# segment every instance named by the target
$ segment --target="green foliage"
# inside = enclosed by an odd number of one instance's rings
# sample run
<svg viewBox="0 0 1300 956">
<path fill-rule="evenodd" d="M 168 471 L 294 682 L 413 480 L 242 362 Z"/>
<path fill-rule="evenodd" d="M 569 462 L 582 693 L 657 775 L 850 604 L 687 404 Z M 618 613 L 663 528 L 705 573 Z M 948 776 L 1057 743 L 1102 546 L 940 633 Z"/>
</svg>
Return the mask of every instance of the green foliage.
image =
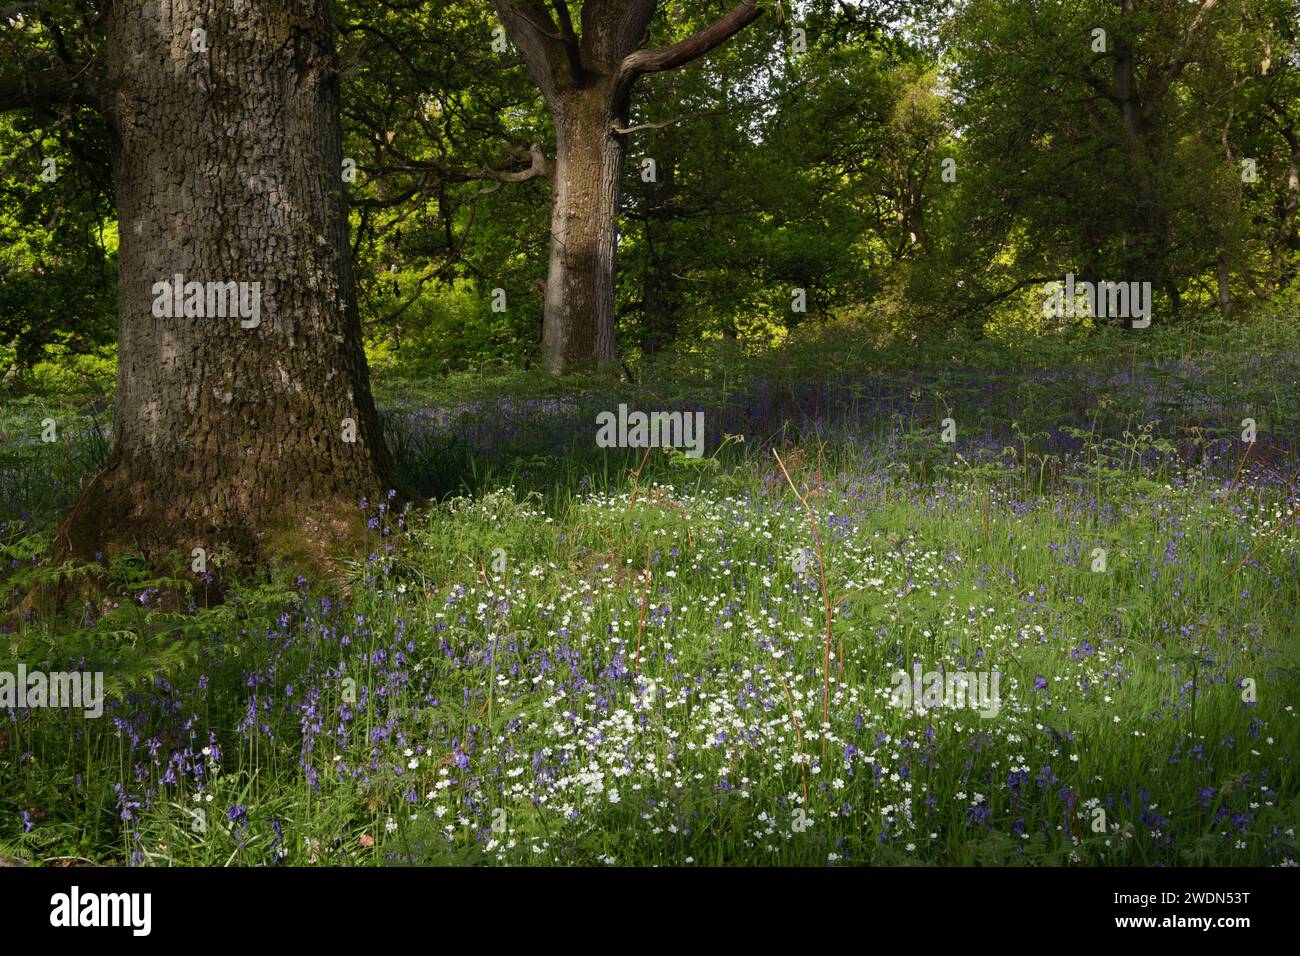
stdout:
<svg viewBox="0 0 1300 956">
<path fill-rule="evenodd" d="M 0 777 L 3 852 L 24 859 L 217 865 L 838 863 L 986 865 L 1265 865 L 1295 858 L 1297 654 L 1291 636 L 1297 561 L 1289 491 L 1249 464 L 1233 486 L 1180 456 L 1194 433 L 1236 443 L 1237 408 L 1253 410 L 1271 434 L 1292 434 L 1300 418 L 1292 381 L 1299 345 L 1291 325 L 1217 323 L 1147 331 L 1148 358 L 1115 374 L 1122 332 L 1042 339 L 1030 349 L 985 338 L 841 350 L 836 371 L 851 382 L 893 381 L 904 401 L 892 421 L 859 416 L 848 431 L 787 418 L 774 440 L 792 480 L 812 505 L 819 543 L 765 443 L 729 437 L 702 459 L 605 451 L 603 464 L 519 436 L 494 460 L 465 443 L 466 469 L 480 488 L 402 515 L 376 508 L 374 553 L 321 593 L 282 581 L 226 582 L 226 601 L 206 608 L 201 585 L 132 562 L 51 569 L 39 563 L 47 535 L 11 535 L 0 553 L 9 601 L 63 581 L 98 583 L 102 600 L 59 618 L 41 601 L 0 640 L 0 668 L 75 666 L 105 671 L 110 712 L 144 731 L 142 740 L 71 711 L 35 711 L 5 725 Z M 699 403 L 739 401 L 758 385 L 800 394 L 826 376 L 828 345 L 809 336 L 769 354 L 704 353 L 648 366 L 659 373 L 639 394 L 612 380 L 580 383 L 596 406 L 696 394 Z M 434 397 L 390 383 L 389 415 L 463 407 L 463 431 L 527 401 L 541 438 L 556 437 L 538 411 L 576 401 L 576 383 L 487 370 L 451 376 Z M 887 707 L 892 673 L 917 661 L 949 671 L 996 668 L 1002 679 L 999 717 Z M 833 609 L 827 757 L 821 754 L 825 626 L 820 567 Z M 547 752 L 604 773 L 599 787 L 560 770 L 538 778 L 531 755 Z M 188 746 L 205 772 L 165 781 L 170 754 Z M 956 448 L 935 439 L 940 414 L 958 416 Z M 834 401 L 851 411 L 857 392 L 847 387 Z"/>
</svg>

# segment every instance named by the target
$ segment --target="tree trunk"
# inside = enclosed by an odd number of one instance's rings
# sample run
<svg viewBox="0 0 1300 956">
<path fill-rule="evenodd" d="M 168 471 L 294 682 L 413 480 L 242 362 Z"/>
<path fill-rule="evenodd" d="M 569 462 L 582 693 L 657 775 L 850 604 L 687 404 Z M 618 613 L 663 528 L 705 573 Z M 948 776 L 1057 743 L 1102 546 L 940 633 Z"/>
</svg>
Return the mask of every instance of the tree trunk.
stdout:
<svg viewBox="0 0 1300 956">
<path fill-rule="evenodd" d="M 1134 203 L 1130 219 L 1132 232 L 1138 240 L 1131 255 L 1132 265 L 1127 267 L 1134 275 L 1124 277 L 1124 282 L 1148 278 L 1155 288 L 1161 288 L 1169 295 L 1173 313 L 1178 314 L 1181 298 L 1168 268 L 1168 219 L 1157 189 L 1155 153 L 1152 141 L 1152 117 L 1159 104 L 1142 102 L 1133 43 L 1127 36 L 1121 34 L 1115 38 L 1113 76 L 1122 129 L 1122 144 L 1134 185 Z M 1123 0 L 1122 11 L 1126 16 L 1134 16 L 1134 0 Z"/>
<path fill-rule="evenodd" d="M 1297 230 L 1297 222 L 1300 218 L 1300 135 L 1293 128 L 1289 127 L 1282 132 L 1290 149 L 1289 166 L 1284 177 L 1283 190 L 1277 203 L 1278 213 L 1278 226 L 1270 242 L 1270 270 L 1266 281 L 1270 299 L 1277 291 L 1286 289 L 1294 277 L 1294 268 L 1287 265 L 1288 254 L 1300 251 L 1300 234 Z"/>
<path fill-rule="evenodd" d="M 1231 295 L 1231 273 L 1227 249 L 1221 248 L 1217 254 L 1216 263 L 1216 277 L 1219 309 L 1224 319 L 1232 319 L 1234 312 L 1233 303 Z"/>
<path fill-rule="evenodd" d="M 610 84 L 603 81 L 582 88 L 567 90 L 556 97 L 552 110 L 557 136 L 548 277 L 544 302 L 542 364 L 556 375 L 612 364 L 616 361 L 614 300 L 617 215 L 624 158 L 624 137 L 613 132 L 613 126 L 623 122 L 614 109 Z"/>
<path fill-rule="evenodd" d="M 115 2 L 108 15 L 107 58 L 111 94 L 105 108 L 114 136 L 114 171 L 120 228 L 119 358 L 112 444 L 105 469 L 89 484 L 60 530 L 58 551 L 87 557 L 138 546 L 150 557 L 227 546 L 248 561 L 280 554 L 313 567 L 365 533 L 359 502 L 392 487 L 391 466 L 370 392 L 350 261 L 342 174 L 339 92 L 329 0 L 172 0 L 168 3 Z M 247 283 L 258 311 L 224 318 L 210 295 L 202 296 L 203 316 L 165 315 L 166 298 L 155 285 L 181 274 L 186 283 Z M 354 423 L 355 441 L 346 440 L 347 419 Z"/>
<path fill-rule="evenodd" d="M 673 137 L 666 135 L 660 138 L 657 157 L 658 163 L 656 181 L 644 184 L 645 198 L 644 239 L 647 253 L 642 276 L 642 350 L 644 355 L 651 356 L 661 353 L 677 339 L 679 298 L 670 249 L 670 228 L 676 191 L 675 173 L 677 160 Z"/>
<path fill-rule="evenodd" d="M 557 133 L 557 155 L 552 171 L 554 191 L 550 256 L 544 311 L 541 362 L 555 374 L 616 363 L 614 295 L 618 203 L 626 136 L 613 130 L 626 128 L 628 101 L 633 86 L 640 76 L 677 69 L 714 49 L 763 14 L 756 0 L 741 0 L 732 10 L 688 38 L 661 47 L 645 47 L 658 0 L 582 0 L 579 30 L 568 2 L 545 3 L 541 0 L 491 0 L 551 112 Z"/>
</svg>

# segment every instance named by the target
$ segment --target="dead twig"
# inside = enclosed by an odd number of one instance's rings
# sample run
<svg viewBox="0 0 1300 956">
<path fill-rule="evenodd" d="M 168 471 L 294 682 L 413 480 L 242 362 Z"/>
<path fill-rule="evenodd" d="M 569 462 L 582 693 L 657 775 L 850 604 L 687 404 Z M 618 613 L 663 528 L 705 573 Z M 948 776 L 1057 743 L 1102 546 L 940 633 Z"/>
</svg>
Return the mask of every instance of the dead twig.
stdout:
<svg viewBox="0 0 1300 956">
<path fill-rule="evenodd" d="M 818 559 L 820 578 L 820 587 L 825 609 L 826 632 L 825 637 L 823 724 L 829 724 L 829 679 L 831 636 L 831 621 L 832 611 L 827 589 L 823 554 L 819 531 L 814 514 L 806 499 L 795 486 L 778 452 L 774 448 L 773 453 L 790 487 L 806 511 L 814 540 Z M 827 746 L 827 736 L 823 733 L 823 759 L 825 759 Z"/>
</svg>

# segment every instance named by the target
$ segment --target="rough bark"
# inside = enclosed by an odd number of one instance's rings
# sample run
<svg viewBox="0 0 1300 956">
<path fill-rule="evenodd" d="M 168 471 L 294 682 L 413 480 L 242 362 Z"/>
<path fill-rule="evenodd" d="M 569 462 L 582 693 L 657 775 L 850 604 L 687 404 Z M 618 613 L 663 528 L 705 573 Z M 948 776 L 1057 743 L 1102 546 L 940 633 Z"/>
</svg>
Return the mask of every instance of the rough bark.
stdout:
<svg viewBox="0 0 1300 956">
<path fill-rule="evenodd" d="M 617 217 L 625 152 L 624 137 L 612 131 L 622 118 L 616 114 L 609 83 L 602 83 L 561 94 L 553 107 L 558 146 L 554 165 L 550 252 L 543 321 L 542 360 L 546 369 L 558 374 L 592 365 L 607 366 L 616 361 L 614 304 L 616 273 Z"/>
<path fill-rule="evenodd" d="M 114 136 L 114 171 L 120 227 L 119 357 L 112 443 L 106 467 L 87 487 L 58 533 L 62 553 L 89 557 L 138 546 L 149 556 L 228 546 L 247 559 L 283 554 L 316 564 L 363 532 L 359 502 L 392 486 L 390 464 L 370 392 L 347 242 L 346 195 L 342 180 L 339 94 L 328 0 L 148 0 L 113 4 L 107 19 L 108 117 Z M 179 273 L 188 281 L 260 283 L 260 324 L 247 328 L 239 317 L 155 317 L 155 284 Z M 207 52 L 193 50 L 194 29 L 205 30 Z M 344 419 L 355 421 L 355 442 L 344 441 Z"/>
</svg>

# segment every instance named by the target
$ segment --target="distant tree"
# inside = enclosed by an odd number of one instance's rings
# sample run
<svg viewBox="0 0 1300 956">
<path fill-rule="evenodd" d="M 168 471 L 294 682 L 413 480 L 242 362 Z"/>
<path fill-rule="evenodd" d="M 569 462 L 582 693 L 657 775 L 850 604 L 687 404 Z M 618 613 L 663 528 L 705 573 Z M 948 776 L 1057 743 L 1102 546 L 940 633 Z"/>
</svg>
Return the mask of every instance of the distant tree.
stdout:
<svg viewBox="0 0 1300 956">
<path fill-rule="evenodd" d="M 758 18 L 764 12 L 757 0 L 745 0 L 707 27 L 679 42 L 657 47 L 644 48 L 657 0 L 584 0 L 579 5 L 562 0 L 492 0 L 508 34 L 522 55 L 554 120 L 557 152 L 545 171 L 553 186 L 549 266 L 545 291 L 541 357 L 544 365 L 555 374 L 615 362 L 615 262 L 618 239 L 616 222 L 626 147 L 629 98 L 636 81 L 646 74 L 674 70 L 708 53 Z"/>
<path fill-rule="evenodd" d="M 1218 140 L 1232 105 L 1232 77 L 1219 68 L 1228 48 L 1239 41 L 1244 4 L 1213 0 L 972 0 L 955 11 L 945 34 L 964 160 L 959 188 L 970 198 L 956 226 L 967 235 L 964 279 L 995 297 L 1073 272 L 1085 280 L 1149 281 L 1161 296 L 1163 317 L 1175 317 L 1189 293 L 1203 297 L 1229 235 L 1222 227 L 1224 213 L 1236 200 L 1228 161 Z M 987 289 L 1005 282 L 1003 291 Z"/>
</svg>

